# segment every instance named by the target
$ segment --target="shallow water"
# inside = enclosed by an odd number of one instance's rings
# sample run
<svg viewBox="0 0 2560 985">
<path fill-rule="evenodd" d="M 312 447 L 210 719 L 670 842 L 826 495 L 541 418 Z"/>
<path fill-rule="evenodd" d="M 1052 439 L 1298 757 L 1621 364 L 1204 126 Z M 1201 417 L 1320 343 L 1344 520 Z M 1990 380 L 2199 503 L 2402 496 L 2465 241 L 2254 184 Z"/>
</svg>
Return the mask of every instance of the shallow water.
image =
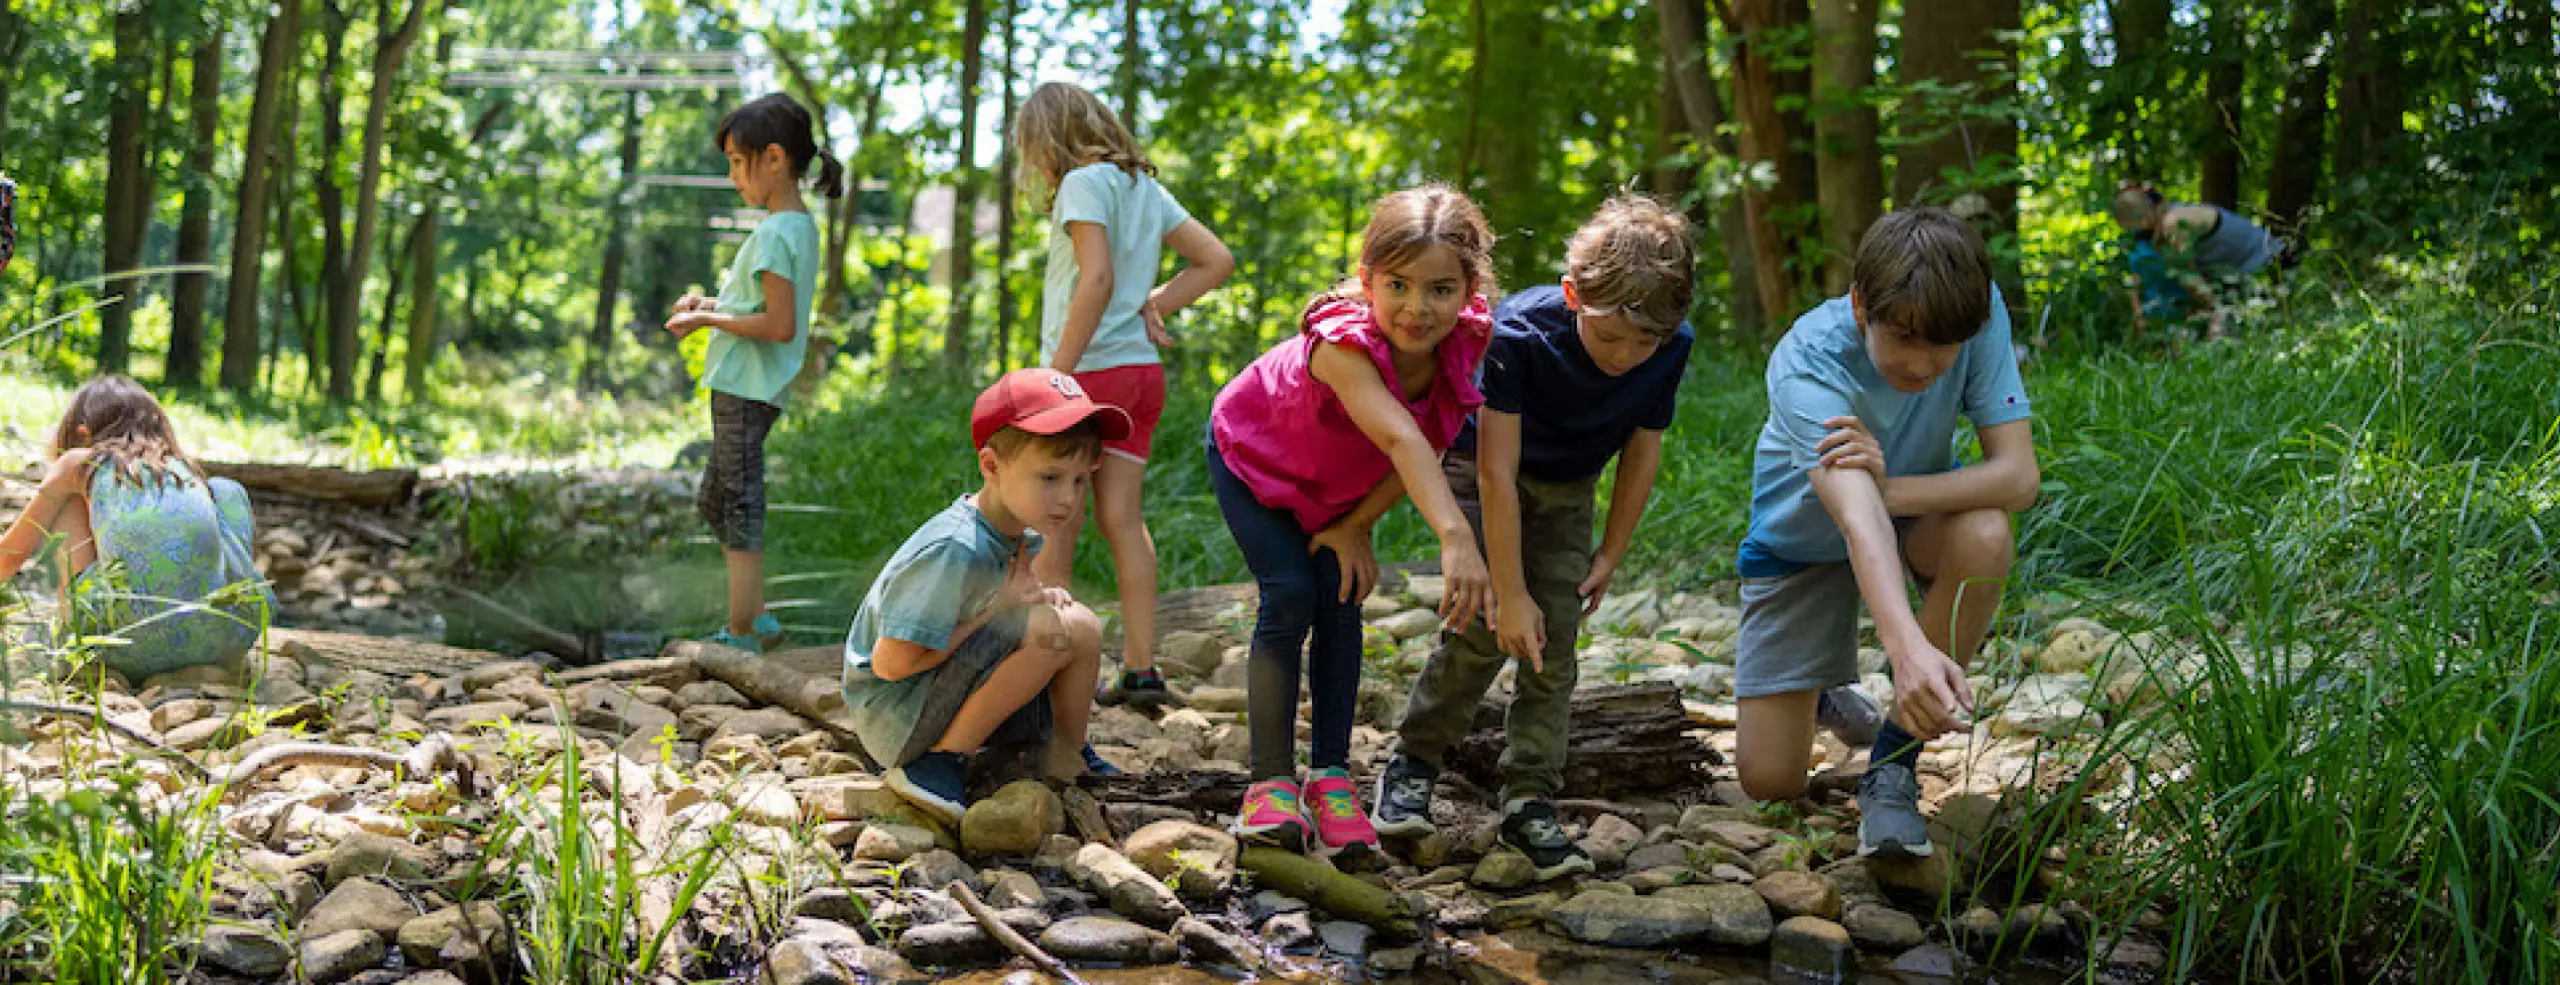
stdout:
<svg viewBox="0 0 2560 985">
<path fill-rule="evenodd" d="M 1194 968 L 1174 966 L 1139 969 L 1078 970 L 1077 974 L 1092 985 L 1234 985 L 1239 981 L 1400 985 L 1616 985 L 1627 982 L 1660 985 L 1814 985 L 1837 980 L 1839 985 L 2060 985 L 2071 976 L 2036 967 L 2018 967 L 1956 979 L 1898 974 L 1890 969 L 1890 959 L 1871 956 L 1854 979 L 1832 980 L 1779 971 L 1763 956 L 1652 952 L 1582 945 L 1535 930 L 1465 938 L 1450 946 L 1455 970 L 1435 967 L 1409 975 L 1377 976 L 1357 967 L 1292 956 L 1280 957 L 1274 974 L 1257 979 L 1240 979 Z M 1049 980 L 1026 970 L 992 970 L 936 979 L 954 985 L 1037 985 Z"/>
</svg>

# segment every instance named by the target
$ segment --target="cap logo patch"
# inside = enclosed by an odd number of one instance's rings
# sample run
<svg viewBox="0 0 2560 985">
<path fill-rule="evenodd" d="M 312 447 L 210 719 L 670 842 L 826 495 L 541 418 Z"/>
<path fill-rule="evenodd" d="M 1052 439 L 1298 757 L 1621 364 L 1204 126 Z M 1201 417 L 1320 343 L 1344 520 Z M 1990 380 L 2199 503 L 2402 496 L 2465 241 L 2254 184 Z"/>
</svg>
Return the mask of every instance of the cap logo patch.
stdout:
<svg viewBox="0 0 2560 985">
<path fill-rule="evenodd" d="M 1079 382 L 1069 375 L 1053 373 L 1048 376 L 1048 381 L 1062 396 L 1071 400 L 1080 400 L 1087 398 Z"/>
</svg>

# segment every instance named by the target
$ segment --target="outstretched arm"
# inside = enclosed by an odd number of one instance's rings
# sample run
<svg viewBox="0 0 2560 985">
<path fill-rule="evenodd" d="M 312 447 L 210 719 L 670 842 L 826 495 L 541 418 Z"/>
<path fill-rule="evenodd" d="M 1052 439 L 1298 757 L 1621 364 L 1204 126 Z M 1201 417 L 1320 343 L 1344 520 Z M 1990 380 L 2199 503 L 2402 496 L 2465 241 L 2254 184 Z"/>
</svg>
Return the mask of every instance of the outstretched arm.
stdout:
<svg viewBox="0 0 2560 985">
<path fill-rule="evenodd" d="M 50 465 L 40 486 L 26 508 L 0 537 L 0 582 L 13 577 L 42 550 L 49 537 L 61 526 L 59 520 L 64 510 L 74 508 L 85 509 L 86 485 L 91 472 L 89 452 L 83 448 L 64 452 Z"/>
<path fill-rule="evenodd" d="M 1379 368 L 1364 351 L 1344 343 L 1319 343 L 1310 361 L 1310 373 L 1331 388 L 1362 433 L 1388 455 L 1410 498 L 1442 542 L 1443 574 L 1449 590 L 1442 614 L 1452 625 L 1463 626 L 1490 603 L 1489 577 L 1473 531 L 1441 471 L 1439 450 L 1432 447 L 1407 409 L 1390 390 Z"/>
</svg>

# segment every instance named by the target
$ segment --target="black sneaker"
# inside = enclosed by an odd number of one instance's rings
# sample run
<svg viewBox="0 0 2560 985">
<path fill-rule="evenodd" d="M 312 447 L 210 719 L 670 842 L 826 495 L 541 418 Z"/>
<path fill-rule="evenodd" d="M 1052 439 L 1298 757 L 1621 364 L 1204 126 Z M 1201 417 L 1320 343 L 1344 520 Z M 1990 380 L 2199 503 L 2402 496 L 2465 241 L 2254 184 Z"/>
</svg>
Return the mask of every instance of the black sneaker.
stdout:
<svg viewBox="0 0 2560 985">
<path fill-rule="evenodd" d="M 1926 858 L 1933 853 L 1926 822 L 1917 809 L 1920 788 L 1915 773 L 1908 767 L 1892 762 L 1871 765 L 1862 776 L 1857 796 L 1860 812 L 1858 856 L 1877 856 L 1889 859 Z"/>
<path fill-rule="evenodd" d="M 1140 670 L 1124 670 L 1113 686 L 1106 688 L 1097 701 L 1106 706 L 1125 705 L 1141 712 L 1181 704 L 1168 688 L 1160 672 L 1154 666 Z"/>
<path fill-rule="evenodd" d="M 1430 814 L 1437 771 L 1418 761 L 1403 755 L 1396 755 L 1380 776 L 1373 799 L 1374 807 L 1373 819 L 1375 830 L 1382 835 L 1422 835 L 1436 830 Z"/>
<path fill-rule="evenodd" d="M 1564 875 L 1593 872 L 1594 864 L 1588 855 L 1566 836 L 1551 803 L 1543 799 L 1529 799 L 1507 812 L 1501 826 L 1501 839 L 1527 856 L 1535 867 L 1534 878 L 1539 881 L 1551 880 Z"/>
<path fill-rule="evenodd" d="M 966 808 L 965 791 L 966 757 L 959 753 L 937 751 L 928 753 L 904 765 L 890 770 L 884 779 L 886 784 L 893 792 L 925 812 L 950 825 L 959 825 Z"/>
<path fill-rule="evenodd" d="M 1090 774 L 1107 777 L 1124 775 L 1125 771 L 1102 757 L 1091 743 L 1083 746 L 1081 754 L 1086 768 Z"/>
</svg>

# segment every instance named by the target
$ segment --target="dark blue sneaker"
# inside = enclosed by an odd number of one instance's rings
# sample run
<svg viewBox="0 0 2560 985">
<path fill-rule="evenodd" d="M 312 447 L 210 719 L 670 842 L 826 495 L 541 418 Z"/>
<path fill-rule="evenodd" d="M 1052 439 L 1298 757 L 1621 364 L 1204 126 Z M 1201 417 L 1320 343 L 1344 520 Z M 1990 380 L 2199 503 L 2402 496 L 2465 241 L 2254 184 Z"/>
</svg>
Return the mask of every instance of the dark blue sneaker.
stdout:
<svg viewBox="0 0 2560 985">
<path fill-rule="evenodd" d="M 1089 743 L 1082 748 L 1082 755 L 1087 771 L 1094 775 L 1107 777 L 1125 775 L 1124 770 L 1100 756 L 1094 746 Z"/>
<path fill-rule="evenodd" d="M 966 757 L 959 753 L 936 751 L 929 752 L 913 761 L 889 771 L 885 779 L 886 785 L 895 793 L 920 809 L 949 825 L 959 824 L 966 810 L 965 791 Z"/>
</svg>

